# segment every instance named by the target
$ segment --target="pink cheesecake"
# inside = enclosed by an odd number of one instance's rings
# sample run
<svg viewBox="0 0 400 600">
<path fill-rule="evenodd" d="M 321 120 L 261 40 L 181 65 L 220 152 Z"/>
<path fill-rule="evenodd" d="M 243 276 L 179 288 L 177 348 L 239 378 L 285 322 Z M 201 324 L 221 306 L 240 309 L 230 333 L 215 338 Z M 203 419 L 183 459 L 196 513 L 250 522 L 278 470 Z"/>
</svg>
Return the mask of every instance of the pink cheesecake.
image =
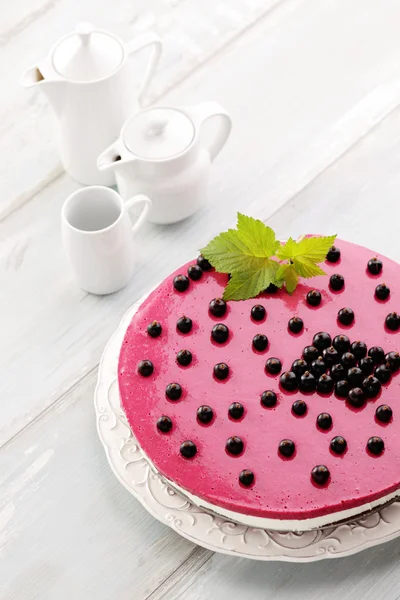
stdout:
<svg viewBox="0 0 400 600">
<path fill-rule="evenodd" d="M 328 275 L 301 281 L 292 297 L 284 290 L 267 292 L 252 300 L 224 303 L 221 299 L 228 277 L 208 268 L 207 262 L 199 261 L 203 269 L 190 262 L 165 279 L 137 310 L 127 330 L 119 358 L 119 386 L 122 405 L 131 428 L 150 464 L 165 480 L 199 506 L 246 525 L 287 530 L 304 530 L 337 522 L 368 512 L 400 496 L 400 377 L 396 376 L 400 366 L 399 345 L 400 323 L 400 265 L 363 247 L 339 240 L 323 267 Z"/>
</svg>

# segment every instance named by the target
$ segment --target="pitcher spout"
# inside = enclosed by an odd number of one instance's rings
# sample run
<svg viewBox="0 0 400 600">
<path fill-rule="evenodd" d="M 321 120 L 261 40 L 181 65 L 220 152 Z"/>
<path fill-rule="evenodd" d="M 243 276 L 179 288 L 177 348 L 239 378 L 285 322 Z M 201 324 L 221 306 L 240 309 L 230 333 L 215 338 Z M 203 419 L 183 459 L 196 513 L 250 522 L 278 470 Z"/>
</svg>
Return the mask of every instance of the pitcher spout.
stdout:
<svg viewBox="0 0 400 600">
<path fill-rule="evenodd" d="M 127 149 L 119 138 L 115 143 L 108 147 L 98 158 L 97 162 L 97 166 L 100 171 L 112 170 L 116 170 L 124 166 L 129 163 L 130 167 L 135 161 L 135 159 Z"/>
<path fill-rule="evenodd" d="M 56 114 L 60 116 L 62 112 L 64 96 L 63 90 L 66 82 L 58 76 L 53 70 L 48 68 L 47 65 L 36 65 L 27 69 L 23 74 L 21 78 L 21 85 L 26 88 L 31 88 L 37 86 L 43 91 Z"/>
</svg>

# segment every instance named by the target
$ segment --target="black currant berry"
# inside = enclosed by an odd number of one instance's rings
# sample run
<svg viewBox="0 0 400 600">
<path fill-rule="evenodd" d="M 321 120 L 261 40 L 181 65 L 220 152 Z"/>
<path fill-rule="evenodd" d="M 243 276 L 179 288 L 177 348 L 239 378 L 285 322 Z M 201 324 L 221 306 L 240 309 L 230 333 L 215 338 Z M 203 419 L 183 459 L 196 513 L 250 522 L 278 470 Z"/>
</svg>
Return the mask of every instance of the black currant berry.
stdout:
<svg viewBox="0 0 400 600">
<path fill-rule="evenodd" d="M 251 485 L 254 481 L 254 476 L 253 472 L 247 469 L 245 469 L 240 472 L 239 476 L 239 480 L 242 485 L 247 487 Z"/>
<path fill-rule="evenodd" d="M 341 363 L 342 363 L 344 367 L 348 369 L 353 367 L 356 366 L 357 361 L 353 353 L 349 352 L 345 352 L 342 356 L 341 359 Z"/>
<path fill-rule="evenodd" d="M 203 274 L 203 269 L 202 271 L 201 267 L 196 264 L 197 265 L 193 265 L 189 266 L 188 271 L 188 276 L 194 281 L 199 281 Z"/>
<path fill-rule="evenodd" d="M 338 274 L 333 274 L 330 278 L 330 285 L 331 289 L 335 291 L 339 291 L 343 289 L 345 282 L 344 278 L 342 275 Z"/>
<path fill-rule="evenodd" d="M 378 455 L 382 453 L 384 449 L 384 444 L 383 440 L 379 437 L 378 436 L 374 436 L 368 439 L 367 446 L 369 452 L 375 455 Z"/>
<path fill-rule="evenodd" d="M 271 283 L 264 291 L 264 293 L 271 294 L 276 294 L 279 289 L 275 284 Z"/>
<path fill-rule="evenodd" d="M 352 387 L 360 387 L 365 377 L 361 369 L 357 367 L 353 367 L 348 370 L 347 377 L 347 379 L 349 383 Z"/>
<path fill-rule="evenodd" d="M 181 455 L 185 458 L 192 458 L 196 455 L 197 451 L 197 447 L 196 446 L 193 442 L 188 440 L 188 441 L 183 442 L 180 447 L 180 451 Z"/>
<path fill-rule="evenodd" d="M 317 382 L 317 390 L 319 393 L 328 394 L 332 392 L 334 385 L 334 383 L 333 378 L 326 374 L 322 374 L 324 375 L 321 375 Z"/>
<path fill-rule="evenodd" d="M 154 321 L 147 326 L 147 331 L 150 336 L 154 338 L 155 338 L 161 335 L 162 329 L 161 325 L 158 321 Z"/>
<path fill-rule="evenodd" d="M 342 398 L 347 398 L 348 395 L 350 390 L 350 386 L 347 380 L 338 380 L 335 385 L 335 393 L 337 397 Z"/>
<path fill-rule="evenodd" d="M 341 334 L 335 337 L 333 341 L 333 345 L 336 350 L 340 353 L 342 354 L 345 352 L 349 351 L 350 347 L 350 340 L 347 335 Z"/>
<path fill-rule="evenodd" d="M 229 437 L 226 443 L 226 450 L 229 454 L 237 456 L 243 452 L 244 446 L 243 442 L 240 437 L 236 436 Z"/>
<path fill-rule="evenodd" d="M 251 317 L 256 321 L 260 321 L 264 319 L 266 315 L 266 311 L 264 307 L 262 305 L 258 304 L 254 306 L 253 306 L 251 310 Z"/>
<path fill-rule="evenodd" d="M 313 468 L 311 474 L 313 481 L 319 485 L 324 485 L 328 480 L 330 476 L 330 474 L 329 470 L 326 466 L 322 465 L 318 465 Z"/>
<path fill-rule="evenodd" d="M 219 363 L 214 366 L 213 371 L 215 377 L 220 380 L 224 380 L 228 377 L 229 373 L 229 366 L 225 363 Z"/>
<path fill-rule="evenodd" d="M 292 456 L 295 450 L 295 445 L 293 441 L 288 439 L 284 439 L 279 443 L 279 447 L 278 448 L 281 455 L 288 458 Z"/>
<path fill-rule="evenodd" d="M 381 384 L 385 384 L 389 382 L 391 378 L 392 374 L 392 372 L 389 365 L 383 364 L 377 367 L 374 374 L 376 378 L 380 381 Z"/>
<path fill-rule="evenodd" d="M 168 433 L 172 428 L 172 423 L 171 419 L 167 416 L 161 416 L 157 421 L 157 427 L 160 432 L 164 433 Z"/>
<path fill-rule="evenodd" d="M 351 351 L 358 360 L 365 357 L 367 354 L 367 347 L 365 343 L 361 341 L 356 341 L 351 344 Z"/>
<path fill-rule="evenodd" d="M 265 367 L 266 372 L 270 374 L 275 375 L 281 372 L 282 368 L 282 366 L 281 362 L 278 358 L 272 357 L 273 358 L 269 358 L 266 362 Z"/>
<path fill-rule="evenodd" d="M 291 369 L 296 375 L 297 377 L 301 377 L 302 374 L 308 369 L 308 365 L 306 361 L 303 359 L 296 359 L 293 363 Z"/>
<path fill-rule="evenodd" d="M 323 413 L 319 414 L 316 420 L 316 423 L 319 428 L 323 430 L 329 430 L 332 425 L 332 417 L 327 413 Z"/>
<path fill-rule="evenodd" d="M 173 285 L 176 291 L 183 292 L 187 290 L 189 286 L 189 278 L 182 274 L 176 275 L 173 281 Z"/>
<path fill-rule="evenodd" d="M 207 405 L 201 405 L 197 410 L 197 418 L 201 423 L 205 424 L 209 424 L 212 420 L 214 415 L 213 411 L 211 407 Z"/>
<path fill-rule="evenodd" d="M 400 315 L 396 312 L 392 312 L 387 315 L 387 316 L 385 320 L 386 327 L 392 331 L 396 331 L 400 329 Z"/>
<path fill-rule="evenodd" d="M 312 290 L 307 293 L 307 303 L 311 306 L 315 307 L 320 305 L 322 298 L 321 293 L 317 290 Z"/>
<path fill-rule="evenodd" d="M 221 323 L 215 325 L 212 329 L 211 336 L 214 341 L 220 344 L 226 342 L 229 336 L 229 330 L 227 326 Z"/>
<path fill-rule="evenodd" d="M 265 390 L 261 395 L 261 404 L 265 407 L 270 408 L 274 407 L 277 403 L 277 397 L 275 392 L 271 390 Z"/>
<path fill-rule="evenodd" d="M 392 419 L 393 413 L 392 409 L 387 405 L 380 405 L 376 410 L 376 419 L 383 423 L 387 423 Z"/>
<path fill-rule="evenodd" d="M 314 346 L 321 352 L 326 348 L 330 347 L 332 345 L 332 341 L 331 337 L 328 333 L 324 332 L 320 332 L 316 334 L 315 334 L 313 338 L 313 346 Z"/>
<path fill-rule="evenodd" d="M 368 398 L 372 398 L 376 397 L 379 393 L 381 389 L 381 384 L 379 380 L 375 377 L 371 375 L 366 378 L 363 381 L 362 385 L 365 393 Z"/>
<path fill-rule="evenodd" d="M 301 377 L 299 383 L 299 389 L 304 392 L 311 392 L 315 391 L 316 387 L 316 381 L 314 376 L 308 371 L 306 371 Z"/>
<path fill-rule="evenodd" d="M 390 288 L 384 283 L 377 285 L 376 289 L 375 290 L 375 296 L 380 300 L 385 300 L 389 297 L 390 293 Z"/>
<path fill-rule="evenodd" d="M 385 357 L 383 348 L 382 348 L 378 346 L 374 346 L 369 349 L 368 354 L 371 357 L 375 364 L 379 364 L 383 362 Z"/>
<path fill-rule="evenodd" d="M 374 257 L 368 261 L 367 267 L 370 274 L 377 275 L 382 271 L 383 264 L 382 266 L 382 261 L 376 257 Z"/>
<path fill-rule="evenodd" d="M 238 402 L 233 402 L 230 406 L 228 411 L 229 415 L 232 419 L 237 420 L 241 418 L 243 416 L 244 412 L 244 408 L 242 404 Z"/>
<path fill-rule="evenodd" d="M 322 358 L 323 357 L 320 357 L 311 363 L 311 370 L 313 374 L 316 378 L 318 378 L 325 373 L 326 373 L 327 367 L 326 363 L 325 362 Z"/>
<path fill-rule="evenodd" d="M 354 313 L 352 309 L 347 307 L 339 310 L 338 315 L 338 319 L 340 323 L 347 326 L 352 324 L 354 320 Z"/>
<path fill-rule="evenodd" d="M 209 310 L 212 315 L 216 317 L 221 317 L 225 315 L 227 308 L 226 302 L 221 298 L 214 298 L 209 304 Z"/>
<path fill-rule="evenodd" d="M 166 394 L 167 398 L 173 401 L 176 401 L 180 399 L 182 395 L 182 389 L 179 383 L 171 383 L 167 385 L 166 390 Z"/>
<path fill-rule="evenodd" d="M 388 353 L 384 356 L 385 364 L 389 365 L 390 368 L 392 372 L 396 372 L 399 370 L 400 366 L 400 353 L 392 351 Z"/>
<path fill-rule="evenodd" d="M 267 349 L 268 345 L 268 337 L 262 334 L 256 334 L 253 339 L 253 346 L 256 350 L 260 351 L 264 351 Z"/>
<path fill-rule="evenodd" d="M 182 366 L 188 366 L 192 361 L 192 355 L 190 351 L 186 349 L 182 349 L 184 350 L 180 350 L 177 354 L 177 362 Z"/>
<path fill-rule="evenodd" d="M 366 356 L 368 357 L 362 358 L 359 362 L 359 367 L 361 370 L 364 376 L 371 375 L 375 367 L 375 364 L 373 360 L 370 356 Z"/>
<path fill-rule="evenodd" d="M 197 259 L 197 265 L 204 271 L 208 271 L 212 269 L 212 265 L 210 263 L 204 256 L 200 254 Z"/>
<path fill-rule="evenodd" d="M 345 379 L 347 373 L 347 369 L 340 363 L 333 365 L 330 371 L 331 378 L 335 381 L 337 381 Z"/>
<path fill-rule="evenodd" d="M 299 317 L 294 317 L 289 320 L 288 326 L 289 330 L 293 333 L 300 333 L 303 329 L 304 325 L 303 320 Z"/>
<path fill-rule="evenodd" d="M 152 374 L 154 370 L 154 366 L 152 362 L 149 360 L 141 360 L 138 364 L 138 373 L 144 377 L 148 377 Z"/>
<path fill-rule="evenodd" d="M 329 347 L 324 349 L 323 353 L 323 357 L 325 361 L 328 366 L 332 366 L 340 361 L 340 355 L 336 349 L 332 346 Z"/>
<path fill-rule="evenodd" d="M 347 443 L 345 439 L 341 436 L 336 436 L 331 440 L 330 447 L 332 451 L 336 454 L 340 454 L 339 455 L 344 453 L 347 447 Z"/>
<path fill-rule="evenodd" d="M 307 410 L 307 405 L 305 401 L 303 400 L 296 400 L 292 405 L 292 413 L 298 416 L 303 416 L 306 414 Z"/>
<path fill-rule="evenodd" d="M 349 391 L 348 398 L 348 403 L 354 407 L 358 407 L 356 408 L 362 407 L 365 403 L 365 394 L 363 390 L 359 387 L 355 387 Z"/>
<path fill-rule="evenodd" d="M 290 371 L 287 371 L 280 376 L 280 386 L 287 391 L 293 391 L 297 389 L 298 385 L 297 378 L 294 372 Z"/>
<path fill-rule="evenodd" d="M 311 345 L 312 346 L 306 346 L 303 351 L 303 357 L 306 362 L 307 360 L 307 363 L 311 363 L 319 357 L 320 353 L 320 352 L 316 347 Z"/>
<path fill-rule="evenodd" d="M 185 316 L 183 316 L 177 320 L 177 329 L 182 333 L 188 333 L 191 331 L 192 327 L 193 324 L 191 319 Z"/>
<path fill-rule="evenodd" d="M 329 250 L 327 254 L 326 259 L 328 262 L 335 263 L 339 261 L 341 254 L 340 249 L 334 246 L 332 246 Z"/>
</svg>

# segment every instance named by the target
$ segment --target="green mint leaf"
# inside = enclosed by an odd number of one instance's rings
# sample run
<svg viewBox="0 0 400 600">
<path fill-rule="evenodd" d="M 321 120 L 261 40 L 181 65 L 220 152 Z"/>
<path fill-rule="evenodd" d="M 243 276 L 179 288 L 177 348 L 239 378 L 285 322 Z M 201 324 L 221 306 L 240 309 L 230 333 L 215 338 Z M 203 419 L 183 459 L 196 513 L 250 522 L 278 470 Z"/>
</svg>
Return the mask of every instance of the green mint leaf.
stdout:
<svg viewBox="0 0 400 600">
<path fill-rule="evenodd" d="M 267 259 L 261 259 L 263 262 L 256 268 L 243 271 L 234 271 L 230 280 L 224 291 L 223 298 L 226 300 L 244 300 L 255 297 L 271 284 L 276 282 L 276 273 L 279 268 L 279 263 L 273 260 Z"/>
<path fill-rule="evenodd" d="M 285 281 L 285 287 L 289 294 L 292 294 L 295 290 L 297 286 L 298 282 L 298 275 L 294 266 L 289 264 L 281 264 L 276 274 L 276 279 Z"/>
<path fill-rule="evenodd" d="M 316 263 L 324 261 L 329 248 L 333 245 L 337 235 L 332 236 L 310 237 L 305 238 L 298 242 L 297 242 L 290 238 L 289 239 L 284 246 L 280 246 L 277 251 L 277 256 L 282 259 L 287 259 L 289 260 L 301 256 L 308 259 L 313 262 Z"/>
<path fill-rule="evenodd" d="M 313 262 L 307 258 L 302 256 L 298 256 L 293 258 L 293 264 L 296 270 L 297 274 L 301 277 L 306 278 L 310 278 L 321 275 L 326 275 L 325 271 L 324 271 L 317 265 Z"/>
<path fill-rule="evenodd" d="M 211 263 L 218 272 L 229 273 L 231 274 L 236 271 L 244 272 L 246 271 L 253 272 L 262 268 L 264 261 L 275 253 L 279 245 L 275 238 L 273 230 L 258 220 L 243 215 L 238 212 L 238 223 L 237 230 L 229 230 L 214 238 L 201 252 Z"/>
<path fill-rule="evenodd" d="M 237 218 L 237 230 L 241 238 L 249 247 L 255 256 L 264 257 L 269 257 L 274 255 L 280 244 L 276 239 L 274 231 L 260 220 L 238 213 Z"/>
</svg>

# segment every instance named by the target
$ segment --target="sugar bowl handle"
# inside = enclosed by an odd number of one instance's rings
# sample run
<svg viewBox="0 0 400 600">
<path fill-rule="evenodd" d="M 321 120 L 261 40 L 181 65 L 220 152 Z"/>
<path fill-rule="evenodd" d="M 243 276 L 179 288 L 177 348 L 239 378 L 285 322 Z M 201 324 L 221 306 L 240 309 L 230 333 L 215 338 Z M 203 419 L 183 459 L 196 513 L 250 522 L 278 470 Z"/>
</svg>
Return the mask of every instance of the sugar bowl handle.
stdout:
<svg viewBox="0 0 400 600">
<path fill-rule="evenodd" d="M 218 122 L 218 127 L 213 138 L 210 141 L 204 142 L 208 149 L 210 155 L 211 161 L 213 161 L 226 143 L 231 131 L 232 121 L 229 114 L 218 102 L 205 102 L 194 107 L 188 107 L 185 111 L 193 121 L 196 128 L 200 130 L 207 120 L 214 119 Z"/>
<path fill-rule="evenodd" d="M 153 77 L 161 55 L 163 46 L 161 39 L 155 34 L 151 32 L 148 32 L 135 39 L 125 44 L 125 50 L 130 57 L 147 47 L 153 46 L 153 50 L 138 94 L 138 101 L 140 106 L 142 105 L 143 99 L 147 91 Z"/>
</svg>

